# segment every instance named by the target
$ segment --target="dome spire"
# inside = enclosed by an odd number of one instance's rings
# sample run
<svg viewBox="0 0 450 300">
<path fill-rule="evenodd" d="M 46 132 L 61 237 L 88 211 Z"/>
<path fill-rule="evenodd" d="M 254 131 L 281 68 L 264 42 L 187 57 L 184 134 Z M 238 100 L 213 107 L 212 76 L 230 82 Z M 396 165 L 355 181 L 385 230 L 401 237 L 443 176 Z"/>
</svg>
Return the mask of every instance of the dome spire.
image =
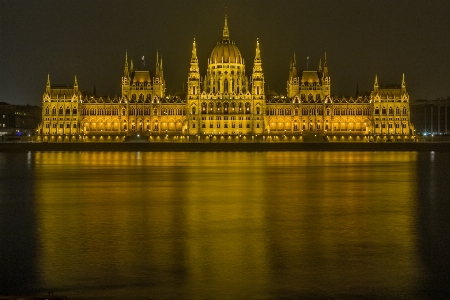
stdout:
<svg viewBox="0 0 450 300">
<path fill-rule="evenodd" d="M 192 55 L 192 59 L 197 59 L 196 49 L 196 45 L 195 36 L 194 38 L 193 44 Z"/>
<path fill-rule="evenodd" d="M 227 21 L 227 12 L 225 9 L 225 23 L 223 31 L 223 40 L 229 40 L 229 31 Z"/>
</svg>

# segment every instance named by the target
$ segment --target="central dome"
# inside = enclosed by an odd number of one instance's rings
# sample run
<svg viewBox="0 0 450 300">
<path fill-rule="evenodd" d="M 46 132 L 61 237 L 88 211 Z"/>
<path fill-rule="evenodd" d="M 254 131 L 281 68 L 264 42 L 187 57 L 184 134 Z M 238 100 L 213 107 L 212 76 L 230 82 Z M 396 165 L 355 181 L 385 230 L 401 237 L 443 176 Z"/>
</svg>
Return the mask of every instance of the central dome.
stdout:
<svg viewBox="0 0 450 300">
<path fill-rule="evenodd" d="M 232 41 L 228 40 L 223 40 L 223 41 L 217 44 L 213 50 L 210 57 L 210 63 L 237 63 L 242 64 L 242 57 L 240 52 L 237 46 Z"/>
<path fill-rule="evenodd" d="M 243 62 L 242 56 L 238 48 L 233 41 L 230 40 L 229 36 L 229 32 L 227 22 L 227 17 L 225 14 L 225 25 L 223 31 L 223 36 L 222 41 L 217 44 L 214 48 L 210 56 L 210 64 L 221 63 L 237 63 L 242 64 Z"/>
</svg>

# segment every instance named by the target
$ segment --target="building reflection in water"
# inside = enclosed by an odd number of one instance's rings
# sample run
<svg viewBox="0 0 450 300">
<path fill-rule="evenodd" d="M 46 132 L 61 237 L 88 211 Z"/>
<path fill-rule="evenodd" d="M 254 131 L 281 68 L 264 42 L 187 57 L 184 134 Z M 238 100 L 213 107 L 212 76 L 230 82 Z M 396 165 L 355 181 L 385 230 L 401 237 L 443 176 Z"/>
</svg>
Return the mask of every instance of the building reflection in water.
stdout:
<svg viewBox="0 0 450 300">
<path fill-rule="evenodd" d="M 84 297 L 88 294 L 119 298 L 131 295 L 137 297 L 208 298 L 211 294 L 221 298 L 248 298 L 350 295 L 413 295 L 421 283 L 424 271 L 418 256 L 416 224 L 417 212 L 416 192 L 417 172 L 416 167 L 417 153 L 325 152 L 210 153 L 86 152 L 62 153 L 35 153 L 35 195 L 40 248 L 39 269 L 42 286 L 68 291 L 74 296 Z"/>
</svg>

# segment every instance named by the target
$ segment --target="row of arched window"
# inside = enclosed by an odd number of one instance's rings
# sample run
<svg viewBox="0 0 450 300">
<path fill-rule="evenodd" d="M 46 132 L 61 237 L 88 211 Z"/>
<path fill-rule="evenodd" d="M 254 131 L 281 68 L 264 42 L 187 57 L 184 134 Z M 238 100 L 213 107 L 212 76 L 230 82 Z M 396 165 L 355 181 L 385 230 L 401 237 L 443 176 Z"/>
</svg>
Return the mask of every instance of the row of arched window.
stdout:
<svg viewBox="0 0 450 300">
<path fill-rule="evenodd" d="M 387 115 L 385 114 L 394 115 L 394 109 L 393 107 L 385 108 L 387 107 L 382 107 L 381 110 L 381 115 Z M 400 110 L 400 107 L 396 107 L 395 110 L 395 114 L 398 115 L 407 115 L 407 111 L 406 107 L 402 107 Z M 376 106 L 374 113 L 375 115 L 379 115 L 380 113 L 380 109 L 377 107 Z"/>
<path fill-rule="evenodd" d="M 223 113 L 226 114 L 230 113 L 233 114 L 237 113 L 240 114 L 244 113 L 245 114 L 250 114 L 251 112 L 251 104 L 247 102 L 246 104 L 240 103 L 236 104 L 235 102 L 231 102 L 230 104 L 226 102 L 222 104 L 219 102 L 215 104 L 211 103 L 207 104 L 208 103 L 204 102 L 201 105 L 201 114 Z M 260 114 L 260 108 L 258 105 L 256 108 L 256 114 Z"/>
<path fill-rule="evenodd" d="M 59 115 L 70 115 L 71 113 L 75 116 L 78 112 L 77 108 L 73 108 L 67 107 L 65 110 L 62 106 L 58 109 L 55 107 L 54 106 L 51 110 L 51 114 L 54 115 L 58 114 Z M 46 107 L 45 114 L 49 115 L 50 113 L 50 107 Z"/>
<path fill-rule="evenodd" d="M 335 108 L 332 110 L 329 107 L 325 110 L 326 115 L 330 116 L 333 111 L 333 115 L 370 115 L 370 108 Z M 270 108 L 266 110 L 266 115 L 291 115 L 291 109 Z M 323 115 L 324 111 L 322 108 L 301 108 L 301 115 Z M 294 115 L 299 115 L 300 110 L 296 107 L 294 110 Z"/>
</svg>

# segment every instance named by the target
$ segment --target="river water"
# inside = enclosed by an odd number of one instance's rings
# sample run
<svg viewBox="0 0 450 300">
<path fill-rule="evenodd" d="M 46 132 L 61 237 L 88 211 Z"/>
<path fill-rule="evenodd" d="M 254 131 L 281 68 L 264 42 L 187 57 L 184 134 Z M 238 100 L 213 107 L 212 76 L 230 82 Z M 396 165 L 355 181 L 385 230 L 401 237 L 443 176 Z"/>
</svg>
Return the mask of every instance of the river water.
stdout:
<svg viewBox="0 0 450 300">
<path fill-rule="evenodd" d="M 146 152 L 29 152 L 25 153 L 0 153 L 0 295 L 44 295 L 49 291 L 75 299 L 413 299 L 430 299 L 449 297 L 450 267 L 450 206 L 449 202 L 450 152 L 208 152 L 204 153 Z"/>
</svg>

